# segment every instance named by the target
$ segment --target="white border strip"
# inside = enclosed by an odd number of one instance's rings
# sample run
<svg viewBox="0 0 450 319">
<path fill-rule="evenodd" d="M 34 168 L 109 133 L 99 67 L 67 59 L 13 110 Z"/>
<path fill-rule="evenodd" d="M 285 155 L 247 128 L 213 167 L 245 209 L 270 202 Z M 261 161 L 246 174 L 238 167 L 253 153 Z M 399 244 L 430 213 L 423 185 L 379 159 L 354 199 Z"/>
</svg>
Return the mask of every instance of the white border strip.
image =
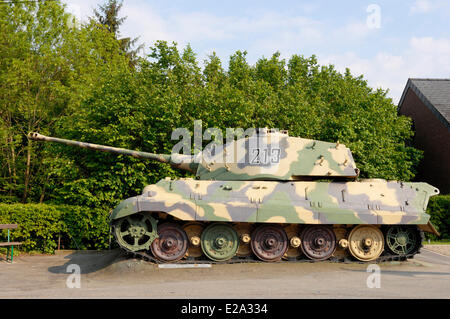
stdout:
<svg viewBox="0 0 450 319">
<path fill-rule="evenodd" d="M 187 268 L 211 268 L 212 266 L 212 264 L 160 264 L 159 263 L 158 268 L 168 269 Z"/>
</svg>

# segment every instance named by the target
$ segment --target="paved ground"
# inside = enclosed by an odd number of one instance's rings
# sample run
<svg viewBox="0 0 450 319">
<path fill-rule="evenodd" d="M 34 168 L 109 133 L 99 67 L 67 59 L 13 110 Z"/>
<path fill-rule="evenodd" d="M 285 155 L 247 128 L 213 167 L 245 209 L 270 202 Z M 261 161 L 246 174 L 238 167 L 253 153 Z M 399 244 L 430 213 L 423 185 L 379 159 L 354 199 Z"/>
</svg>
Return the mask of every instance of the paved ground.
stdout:
<svg viewBox="0 0 450 319">
<path fill-rule="evenodd" d="M 377 283 L 373 276 L 374 272 L 367 272 L 367 264 L 351 263 L 262 263 L 214 265 L 210 268 L 184 269 L 161 269 L 155 265 L 138 260 L 126 259 L 119 250 L 102 252 L 71 252 L 50 256 L 22 256 L 15 258 L 13 265 L 0 259 L 0 299 L 5 298 L 240 298 L 450 298 L 450 257 L 422 248 L 422 253 L 412 260 L 404 262 L 379 263 L 381 274 L 379 283 L 381 288 L 368 288 L 367 281 L 373 285 Z M 70 264 L 79 264 L 81 271 L 80 281 L 81 288 L 68 288 L 66 282 L 71 274 L 67 271 Z M 77 281 L 70 281 L 73 285 Z"/>
<path fill-rule="evenodd" d="M 450 257 L 450 245 L 444 244 L 446 245 L 438 244 L 436 245 L 427 245 L 425 246 L 427 250 L 430 250 L 439 254 L 445 255 Z"/>
</svg>

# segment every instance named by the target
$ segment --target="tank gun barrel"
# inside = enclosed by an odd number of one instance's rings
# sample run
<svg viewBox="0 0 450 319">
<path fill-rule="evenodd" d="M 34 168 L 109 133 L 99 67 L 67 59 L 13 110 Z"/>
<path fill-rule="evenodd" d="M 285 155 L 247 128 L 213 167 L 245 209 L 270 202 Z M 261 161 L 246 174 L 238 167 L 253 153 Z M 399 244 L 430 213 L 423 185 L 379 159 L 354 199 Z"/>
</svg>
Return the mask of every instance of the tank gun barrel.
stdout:
<svg viewBox="0 0 450 319">
<path fill-rule="evenodd" d="M 46 136 L 35 132 L 28 133 L 28 139 L 39 141 L 54 142 L 72 146 L 101 151 L 132 156 L 138 158 L 153 160 L 163 163 L 167 163 L 175 167 L 193 172 L 195 171 L 198 164 L 194 163 L 193 157 L 189 155 L 173 154 L 172 155 L 166 154 L 158 154 L 146 152 L 131 150 L 120 148 L 96 144 L 64 139 Z"/>
</svg>

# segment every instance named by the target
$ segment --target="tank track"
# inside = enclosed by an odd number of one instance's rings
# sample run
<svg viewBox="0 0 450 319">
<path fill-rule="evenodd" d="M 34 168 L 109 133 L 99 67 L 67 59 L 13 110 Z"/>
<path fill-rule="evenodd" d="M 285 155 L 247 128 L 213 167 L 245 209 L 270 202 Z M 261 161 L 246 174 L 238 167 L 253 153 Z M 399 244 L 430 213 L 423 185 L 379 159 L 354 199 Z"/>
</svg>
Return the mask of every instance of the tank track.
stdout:
<svg viewBox="0 0 450 319">
<path fill-rule="evenodd" d="M 377 259 L 366 262 L 358 260 L 349 255 L 343 258 L 339 258 L 333 256 L 326 260 L 314 260 L 303 257 L 304 258 L 295 258 L 283 259 L 270 263 L 315 263 L 326 262 L 339 263 L 366 264 L 373 263 L 377 264 L 385 262 L 400 261 L 405 261 L 408 259 L 412 259 L 416 254 L 420 254 L 420 250 L 423 246 L 422 243 L 425 237 L 423 231 L 419 229 L 420 237 L 420 242 L 416 251 L 413 254 L 397 255 L 390 253 L 385 249 L 383 253 Z M 236 256 L 226 261 L 220 261 L 220 262 L 209 259 L 204 256 L 196 258 L 188 257 L 175 262 L 177 264 L 225 264 L 248 263 L 267 263 L 267 262 L 260 260 L 254 256 L 240 257 Z M 147 253 L 146 251 L 133 251 L 125 247 L 121 246 L 119 247 L 124 250 L 128 256 L 156 264 L 166 264 L 169 262 L 164 262 Z M 112 232 L 114 237 L 117 242 L 114 232 Z"/>
</svg>

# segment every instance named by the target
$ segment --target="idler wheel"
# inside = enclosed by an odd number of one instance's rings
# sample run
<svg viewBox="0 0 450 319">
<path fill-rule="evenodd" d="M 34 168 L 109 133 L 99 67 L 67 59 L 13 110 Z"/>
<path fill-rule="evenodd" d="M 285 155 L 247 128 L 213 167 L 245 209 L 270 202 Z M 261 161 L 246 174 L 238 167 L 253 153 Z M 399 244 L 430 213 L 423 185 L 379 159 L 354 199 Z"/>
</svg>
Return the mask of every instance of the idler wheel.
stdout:
<svg viewBox="0 0 450 319">
<path fill-rule="evenodd" d="M 255 229 L 251 236 L 251 246 L 252 250 L 257 257 L 261 260 L 266 261 L 277 261 L 281 259 L 286 252 L 288 248 L 288 238 L 286 233 L 282 227 L 274 225 L 261 225 Z"/>
<path fill-rule="evenodd" d="M 301 247 L 304 254 L 309 258 L 313 260 L 325 260 L 332 256 L 336 248 L 336 239 L 335 235 L 333 231 L 330 227 L 318 225 L 316 226 L 309 226 L 302 231 L 301 238 Z"/>
<path fill-rule="evenodd" d="M 389 250 L 393 253 L 399 255 L 405 255 L 417 252 L 420 245 L 420 237 L 416 226 L 398 226 L 391 226 L 388 230 L 386 234 L 386 243 Z"/>
<path fill-rule="evenodd" d="M 163 223 L 158 228 L 158 233 L 159 237 L 153 242 L 151 246 L 151 250 L 154 256 L 158 259 L 162 261 L 168 262 L 177 261 L 184 257 L 187 251 L 188 247 L 188 238 L 184 230 L 179 226 L 175 224 L 169 223 Z"/>
<path fill-rule="evenodd" d="M 232 258 L 236 253 L 238 249 L 239 245 L 239 238 L 236 232 L 230 225 L 226 224 L 218 223 L 214 223 L 205 228 L 201 236 L 201 247 L 205 255 L 212 260 L 217 261 L 225 261 Z"/>
<path fill-rule="evenodd" d="M 383 235 L 380 229 L 374 226 L 370 225 L 359 225 L 352 229 L 350 233 L 348 238 L 349 246 L 350 253 L 357 259 L 363 261 L 371 261 L 376 259 L 380 256 L 383 251 L 384 247 L 384 240 Z"/>
<path fill-rule="evenodd" d="M 134 251 L 148 250 L 153 241 L 158 237 L 157 230 L 157 221 L 151 216 L 147 214 L 134 214 L 125 217 L 117 221 L 114 226 L 114 234 L 119 245 L 129 250 Z"/>
</svg>

